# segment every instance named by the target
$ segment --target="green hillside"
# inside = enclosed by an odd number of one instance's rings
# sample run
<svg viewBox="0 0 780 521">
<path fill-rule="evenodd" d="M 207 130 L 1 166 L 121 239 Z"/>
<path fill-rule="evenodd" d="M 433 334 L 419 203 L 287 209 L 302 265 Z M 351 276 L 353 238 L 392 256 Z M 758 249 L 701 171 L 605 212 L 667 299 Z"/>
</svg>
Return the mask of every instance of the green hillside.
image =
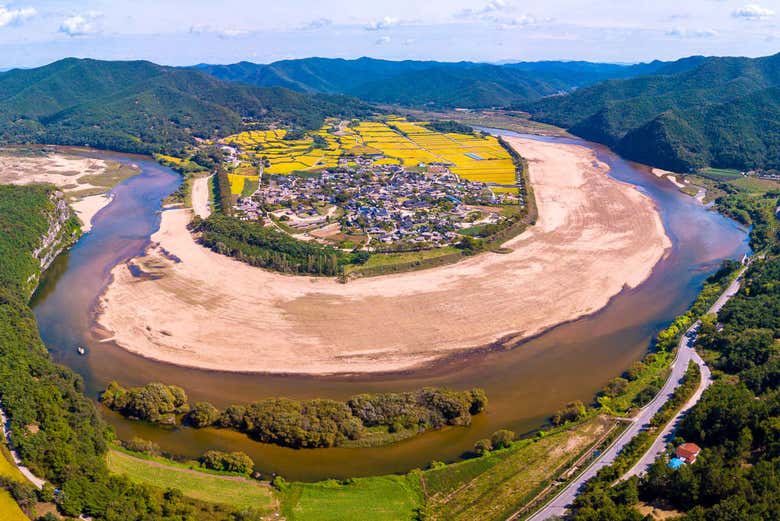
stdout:
<svg viewBox="0 0 780 521">
<path fill-rule="evenodd" d="M 260 86 L 281 86 L 303 92 L 337 93 L 355 96 L 372 102 L 419 106 L 480 108 L 499 107 L 536 100 L 611 78 L 624 78 L 670 70 L 686 70 L 696 65 L 702 58 L 694 57 L 671 63 L 657 61 L 630 66 L 613 64 L 553 61 L 543 62 L 523 62 L 501 65 L 468 62 L 402 61 L 381 60 L 363 57 L 355 60 L 316 58 L 280 61 L 265 65 L 242 62 L 230 65 L 199 65 L 194 68 L 224 80 Z"/>
<path fill-rule="evenodd" d="M 245 119 L 279 123 L 307 129 L 319 127 L 325 116 L 362 116 L 373 110 L 363 102 L 337 95 L 305 94 L 278 87 L 262 88 L 225 82 L 198 71 L 160 66 L 149 62 L 109 62 L 93 60 L 65 59 L 37 69 L 9 71 L 0 75 L 0 140 L 7 142 L 37 142 L 80 145 L 84 144 L 123 151 L 144 152 L 178 149 L 198 138 L 208 138 L 227 135 L 238 130 Z"/>
<path fill-rule="evenodd" d="M 707 165 L 728 168 L 778 168 L 780 164 L 780 128 L 778 117 L 780 113 L 780 54 L 757 59 L 741 58 L 709 58 L 701 60 L 695 68 L 670 74 L 659 74 L 623 80 L 612 80 L 581 89 L 569 95 L 547 98 L 524 107 L 538 120 L 564 127 L 579 136 L 611 146 L 626 157 L 672 170 L 687 171 Z"/>
</svg>

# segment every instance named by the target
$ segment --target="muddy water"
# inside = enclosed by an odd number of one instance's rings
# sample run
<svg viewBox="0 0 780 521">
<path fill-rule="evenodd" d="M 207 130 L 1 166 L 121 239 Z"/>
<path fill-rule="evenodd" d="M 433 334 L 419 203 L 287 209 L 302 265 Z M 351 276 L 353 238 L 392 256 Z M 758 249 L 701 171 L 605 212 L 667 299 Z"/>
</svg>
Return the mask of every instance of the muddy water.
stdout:
<svg viewBox="0 0 780 521">
<path fill-rule="evenodd" d="M 681 193 L 670 182 L 656 178 L 644 167 L 623 160 L 606 150 L 597 147 L 599 158 L 611 166 L 611 176 L 634 185 L 655 200 L 674 246 L 667 257 L 657 265 L 651 277 L 638 288 L 622 292 L 597 314 L 559 326 L 511 350 L 463 357 L 411 374 L 358 377 L 295 377 L 221 373 L 182 368 L 144 359 L 126 352 L 111 343 L 100 343 L 90 334 L 95 300 L 108 281 L 109 274 L 114 265 L 142 252 L 159 223 L 159 211 L 162 198 L 177 188 L 180 176 L 146 158 L 115 154 L 98 155 L 137 164 L 143 172 L 115 188 L 115 200 L 95 217 L 93 229 L 69 252 L 59 258 L 47 273 L 33 302 L 43 340 L 58 361 L 68 365 L 84 377 L 88 393 L 93 397 L 113 379 L 127 386 L 159 381 L 184 386 L 192 401 L 207 400 L 220 407 L 273 396 L 345 398 L 355 393 L 410 390 L 429 385 L 459 388 L 485 387 L 490 400 L 488 413 L 477 416 L 470 428 L 449 428 L 382 448 L 295 450 L 257 443 L 240 434 L 216 429 L 168 429 L 126 420 L 104 409 L 105 416 L 123 440 L 136 436 L 156 441 L 165 450 L 196 458 L 207 449 L 240 450 L 252 456 L 261 472 L 277 472 L 291 479 L 304 480 L 400 472 L 438 460 L 453 461 L 470 449 L 475 441 L 502 427 L 526 434 L 542 425 L 549 415 L 571 399 L 590 400 L 603 385 L 644 354 L 656 332 L 691 303 L 707 275 L 715 270 L 722 259 L 740 257 L 747 249 L 745 231 Z M 79 357 L 74 347 L 86 345 L 89 355 Z M 542 286 L 529 291 L 546 291 Z"/>
</svg>

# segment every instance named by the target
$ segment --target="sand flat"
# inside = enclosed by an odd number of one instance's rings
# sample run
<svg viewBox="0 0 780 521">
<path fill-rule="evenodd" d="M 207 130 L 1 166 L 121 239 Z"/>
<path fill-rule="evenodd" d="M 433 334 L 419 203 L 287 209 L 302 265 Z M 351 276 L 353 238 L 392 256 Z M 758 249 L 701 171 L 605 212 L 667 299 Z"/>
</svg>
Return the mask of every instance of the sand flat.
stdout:
<svg viewBox="0 0 780 521">
<path fill-rule="evenodd" d="M 533 335 L 557 324 L 597 311 L 626 286 L 635 287 L 646 279 L 671 245 L 652 201 L 633 187 L 606 176 L 607 166 L 598 161 L 593 151 L 584 146 L 541 142 L 519 138 L 507 139 L 529 162 L 539 213 L 537 224 L 505 245 L 514 250 L 508 254 L 486 253 L 452 265 L 422 271 L 357 280 L 343 285 L 333 279 L 287 276 L 252 267 L 199 246 L 185 228 L 192 215 L 189 210 L 164 211 L 161 225 L 146 255 L 114 268 L 112 281 L 99 303 L 98 325 L 122 347 L 146 357 L 180 365 L 229 371 L 318 374 L 407 370 L 456 352 L 484 345 L 508 336 L 517 339 Z M 130 264 L 152 276 L 136 277 L 131 273 Z"/>
<path fill-rule="evenodd" d="M 46 183 L 54 185 L 61 189 L 82 223 L 82 232 L 87 234 L 91 229 L 93 217 L 104 207 L 112 201 L 105 191 L 128 174 L 116 175 L 117 169 L 124 168 L 117 163 L 109 160 L 85 157 L 50 151 L 27 155 L 16 152 L 5 154 L 0 149 L 0 184 L 11 184 L 24 185 L 38 183 Z"/>
</svg>

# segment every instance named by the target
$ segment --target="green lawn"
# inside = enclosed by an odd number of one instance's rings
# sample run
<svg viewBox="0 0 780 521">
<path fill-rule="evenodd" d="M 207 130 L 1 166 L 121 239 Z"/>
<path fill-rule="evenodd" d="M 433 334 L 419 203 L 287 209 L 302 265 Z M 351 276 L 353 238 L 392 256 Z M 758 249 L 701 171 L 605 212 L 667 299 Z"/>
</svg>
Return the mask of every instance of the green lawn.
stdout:
<svg viewBox="0 0 780 521">
<path fill-rule="evenodd" d="M 164 489 L 177 487 L 185 496 L 201 501 L 226 504 L 240 508 L 251 508 L 261 510 L 271 510 L 276 502 L 269 486 L 247 479 L 236 479 L 232 477 L 192 471 L 184 466 L 164 465 L 155 461 L 136 458 L 113 449 L 108 452 L 108 466 L 110 471 L 117 474 L 126 474 L 131 480 Z"/>
<path fill-rule="evenodd" d="M 29 519 L 20 508 L 10 494 L 4 490 L 0 490 L 0 518 L 4 521 L 29 521 Z"/>
<path fill-rule="evenodd" d="M 331 481 L 312 483 L 291 483 L 283 498 L 282 512 L 288 521 L 402 521 L 415 519 L 417 510 L 423 504 L 418 473 L 405 476 L 386 476 L 354 479 L 347 484 Z"/>
<path fill-rule="evenodd" d="M 732 169 L 723 169 L 709 168 L 709 169 L 700 170 L 699 174 L 713 179 L 719 181 L 726 181 L 736 179 L 742 177 L 740 171 Z"/>
<path fill-rule="evenodd" d="M 746 192 L 761 194 L 771 190 L 775 190 L 780 189 L 780 185 L 777 181 L 752 177 L 741 177 L 728 183 Z"/>
</svg>

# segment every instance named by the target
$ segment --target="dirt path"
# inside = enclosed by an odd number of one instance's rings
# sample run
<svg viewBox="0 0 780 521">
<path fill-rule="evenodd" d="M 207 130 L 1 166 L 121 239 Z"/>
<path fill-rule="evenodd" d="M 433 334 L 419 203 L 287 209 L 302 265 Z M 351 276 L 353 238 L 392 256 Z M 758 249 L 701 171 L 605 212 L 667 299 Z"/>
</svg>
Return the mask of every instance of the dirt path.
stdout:
<svg viewBox="0 0 780 521">
<path fill-rule="evenodd" d="M 114 279 L 100 303 L 99 325 L 124 348 L 147 357 L 185 366 L 237 371 L 316 374 L 407 370 L 449 354 L 504 339 L 515 340 L 533 335 L 555 325 L 598 310 L 626 286 L 633 288 L 645 280 L 670 245 L 652 201 L 633 187 L 610 178 L 592 150 L 582 146 L 512 138 L 507 139 L 528 160 L 539 211 L 537 224 L 505 245 L 514 251 L 503 255 L 486 253 L 450 266 L 339 284 L 334 279 L 286 276 L 258 269 L 209 251 L 196 244 L 186 229 L 191 214 L 186 210 L 164 211 L 161 226 L 147 255 L 130 262 L 154 277 L 136 277 L 126 264 L 113 269 Z"/>
<path fill-rule="evenodd" d="M 192 202 L 192 207 L 195 214 L 202 218 L 208 218 L 211 213 L 211 208 L 209 202 L 209 181 L 212 176 L 205 177 L 199 177 L 194 179 L 192 185 L 192 192 L 191 196 Z"/>
</svg>

